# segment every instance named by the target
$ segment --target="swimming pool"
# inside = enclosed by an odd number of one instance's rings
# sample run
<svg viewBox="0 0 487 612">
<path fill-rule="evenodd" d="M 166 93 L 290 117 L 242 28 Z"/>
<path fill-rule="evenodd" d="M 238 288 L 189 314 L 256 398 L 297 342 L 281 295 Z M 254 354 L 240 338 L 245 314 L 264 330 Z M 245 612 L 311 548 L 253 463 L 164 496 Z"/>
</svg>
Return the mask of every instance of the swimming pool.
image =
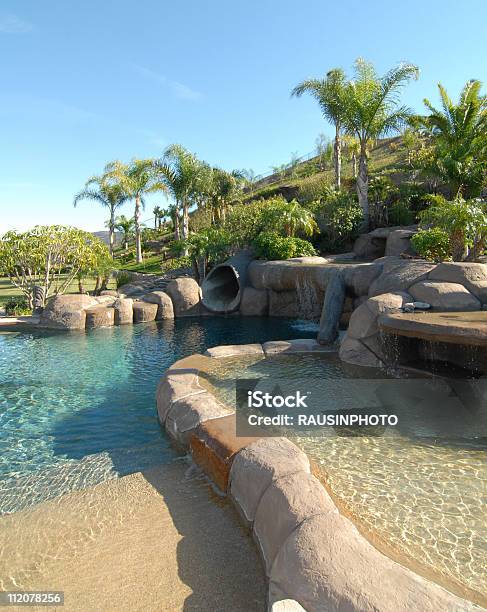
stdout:
<svg viewBox="0 0 487 612">
<path fill-rule="evenodd" d="M 0 334 L 0 513 L 13 512 L 69 491 L 145 469 L 153 465 L 172 461 L 178 456 L 158 424 L 154 403 L 155 390 L 162 373 L 176 360 L 215 345 L 315 336 L 316 330 L 307 323 L 287 319 L 224 317 L 211 317 L 105 328 L 81 333 L 49 332 L 45 331 L 11 332 Z"/>
</svg>

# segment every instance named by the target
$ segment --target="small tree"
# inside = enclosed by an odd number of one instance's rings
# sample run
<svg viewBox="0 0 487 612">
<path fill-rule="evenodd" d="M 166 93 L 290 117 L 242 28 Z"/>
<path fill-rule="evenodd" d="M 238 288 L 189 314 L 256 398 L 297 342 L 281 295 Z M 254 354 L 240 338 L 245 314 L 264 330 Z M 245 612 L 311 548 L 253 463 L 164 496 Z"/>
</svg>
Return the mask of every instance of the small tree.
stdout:
<svg viewBox="0 0 487 612">
<path fill-rule="evenodd" d="M 115 219 L 115 228 L 122 233 L 122 241 L 126 252 L 128 250 L 128 246 L 129 240 L 133 237 L 135 224 L 133 218 L 128 218 L 124 215 L 121 215 Z"/>
<path fill-rule="evenodd" d="M 458 103 L 453 102 L 442 85 L 438 85 L 442 108 L 436 109 L 427 98 L 423 101 L 430 113 L 427 117 L 414 117 L 414 123 L 424 129 L 429 142 L 426 152 L 417 158 L 417 165 L 428 174 L 436 177 L 448 184 L 453 196 L 473 197 L 478 196 L 486 182 L 487 164 L 487 97 L 481 93 L 482 83 L 477 80 L 471 80 L 463 87 Z"/>
<path fill-rule="evenodd" d="M 438 228 L 449 234 L 450 246 L 450 253 L 454 261 L 459 261 L 467 258 L 471 260 L 476 259 L 484 250 L 487 240 L 487 207 L 479 201 L 475 200 L 465 201 L 461 197 L 449 202 L 442 196 L 429 196 L 431 203 L 429 207 L 420 213 L 421 227 L 426 228 Z"/>
<path fill-rule="evenodd" d="M 40 287 L 42 307 L 51 295 L 64 293 L 75 278 L 95 272 L 106 275 L 111 266 L 111 258 L 109 250 L 106 245 L 92 234 L 72 227 L 58 226 L 37 226 L 31 230 L 21 233 L 14 231 L 7 232 L 0 240 L 0 274 L 8 276 L 11 283 L 25 295 L 31 308 L 34 304 L 35 287 Z"/>
<path fill-rule="evenodd" d="M 267 205 L 263 212 L 263 220 L 266 228 L 281 233 L 286 236 L 294 236 L 300 233 L 310 237 L 318 228 L 312 212 L 302 206 L 295 200 L 288 202 L 283 197 L 277 197 L 267 201 Z"/>
</svg>

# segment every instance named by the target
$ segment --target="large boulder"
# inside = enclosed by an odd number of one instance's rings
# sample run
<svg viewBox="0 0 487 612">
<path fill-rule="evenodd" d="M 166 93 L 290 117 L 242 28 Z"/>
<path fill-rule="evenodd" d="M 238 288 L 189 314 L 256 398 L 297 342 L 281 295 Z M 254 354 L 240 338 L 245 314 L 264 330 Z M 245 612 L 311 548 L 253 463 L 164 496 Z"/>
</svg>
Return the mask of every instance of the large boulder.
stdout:
<svg viewBox="0 0 487 612">
<path fill-rule="evenodd" d="M 101 327 L 108 327 L 114 325 L 114 308 L 108 307 L 101 305 L 97 305 L 99 306 L 92 307 L 86 310 L 86 323 L 85 325 L 86 329 L 89 329 Z"/>
<path fill-rule="evenodd" d="M 360 340 L 346 336 L 340 345 L 339 354 L 340 359 L 346 363 L 363 366 L 374 367 L 381 367 L 383 364 L 381 360 Z"/>
<path fill-rule="evenodd" d="M 264 316 L 268 314 L 269 304 L 269 298 L 267 290 L 263 289 L 256 289 L 252 287 L 244 287 L 240 307 L 240 313 L 244 316 Z"/>
<path fill-rule="evenodd" d="M 357 297 L 362 296 L 367 296 L 371 283 L 383 272 L 383 264 L 374 262 L 350 266 L 344 269 L 343 273 L 347 289 L 350 293 Z"/>
<path fill-rule="evenodd" d="M 447 282 L 422 281 L 413 285 L 409 290 L 415 300 L 428 303 L 434 308 L 443 311 L 458 311 L 481 310 L 481 302 L 469 292 L 462 284 Z"/>
<path fill-rule="evenodd" d="M 427 279 L 429 273 L 435 268 L 434 264 L 421 260 L 405 260 L 395 257 L 382 258 L 383 268 L 383 272 L 377 279 L 373 281 L 369 289 L 369 295 L 370 297 L 392 292 L 401 291 L 407 291 L 411 285 L 423 280 Z"/>
<path fill-rule="evenodd" d="M 464 262 L 445 262 L 440 264 L 428 275 L 430 280 L 462 284 L 483 303 L 487 303 L 487 265 L 482 263 Z"/>
<path fill-rule="evenodd" d="M 369 233 L 367 234 L 362 234 L 356 239 L 353 247 L 353 251 L 356 255 L 359 258 L 372 260 L 383 256 L 385 252 L 386 242 L 386 237 L 375 235 Z"/>
<path fill-rule="evenodd" d="M 58 295 L 51 298 L 44 309 L 39 325 L 43 327 L 57 329 L 84 329 L 86 321 L 86 309 L 97 304 L 95 298 L 86 294 L 71 294 L 69 295 Z"/>
<path fill-rule="evenodd" d="M 412 255 L 417 254 L 411 244 L 411 237 L 415 234 L 414 230 L 399 229 L 391 232 L 389 234 L 386 241 L 385 254 L 387 256 L 398 256 L 404 253 Z"/>
<path fill-rule="evenodd" d="M 166 290 L 172 301 L 174 309 L 174 313 L 175 317 L 194 316 L 201 314 L 200 302 L 201 298 L 201 291 L 199 285 L 194 279 L 187 277 L 183 277 L 172 280 L 168 284 Z"/>
<path fill-rule="evenodd" d="M 142 299 L 148 303 L 157 304 L 158 306 L 156 318 L 157 320 L 170 319 L 174 319 L 174 312 L 173 303 L 171 299 L 167 293 L 163 291 L 154 291 L 147 294 Z"/>
<path fill-rule="evenodd" d="M 355 309 L 350 318 L 347 334 L 341 344 L 339 351 L 339 355 L 342 361 L 356 365 L 376 367 L 383 365 L 384 358 L 380 341 L 378 321 L 380 316 L 384 314 L 398 312 L 407 303 L 412 301 L 411 295 L 404 292 L 392 292 L 370 298 Z"/>
<path fill-rule="evenodd" d="M 133 323 L 133 299 L 129 298 L 120 298 L 115 301 L 113 306 L 114 310 L 114 321 L 115 325 L 117 325 Z"/>
<path fill-rule="evenodd" d="M 154 321 L 156 317 L 158 309 L 158 305 L 150 303 L 143 301 L 137 301 L 133 303 L 133 319 L 134 323 L 137 323 Z"/>
</svg>

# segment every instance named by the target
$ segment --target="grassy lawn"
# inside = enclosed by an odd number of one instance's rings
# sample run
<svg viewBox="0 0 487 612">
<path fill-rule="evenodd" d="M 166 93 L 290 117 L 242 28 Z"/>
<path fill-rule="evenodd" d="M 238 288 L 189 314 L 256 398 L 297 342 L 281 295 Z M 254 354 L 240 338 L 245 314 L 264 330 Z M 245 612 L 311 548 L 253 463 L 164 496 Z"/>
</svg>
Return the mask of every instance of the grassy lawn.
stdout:
<svg viewBox="0 0 487 612">
<path fill-rule="evenodd" d="M 163 260 L 162 255 L 148 254 L 144 256 L 143 263 L 139 264 L 134 262 L 126 263 L 117 263 L 121 269 L 136 272 L 158 274 L 162 274 L 161 265 Z"/>
<path fill-rule="evenodd" d="M 10 297 L 22 295 L 20 291 L 10 283 L 9 279 L 5 277 L 0 277 L 0 306 L 3 306 Z M 84 279 L 83 284 L 85 290 L 90 291 L 94 289 L 96 283 L 96 279 Z M 66 293 L 78 293 L 78 282 L 76 278 L 70 285 Z M 111 279 L 107 288 L 116 289 L 116 283 L 114 279 Z"/>
</svg>

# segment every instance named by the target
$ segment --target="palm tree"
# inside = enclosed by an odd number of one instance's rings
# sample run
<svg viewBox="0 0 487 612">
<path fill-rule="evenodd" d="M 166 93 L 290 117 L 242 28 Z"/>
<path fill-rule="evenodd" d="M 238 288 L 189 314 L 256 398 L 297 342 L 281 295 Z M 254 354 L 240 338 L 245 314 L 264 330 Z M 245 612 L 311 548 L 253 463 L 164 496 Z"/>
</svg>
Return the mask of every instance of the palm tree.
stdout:
<svg viewBox="0 0 487 612">
<path fill-rule="evenodd" d="M 128 243 L 133 234 L 135 225 L 133 218 L 128 218 L 123 215 L 121 215 L 115 219 L 115 228 L 122 233 L 122 240 L 124 244 L 125 251 L 129 250 L 128 249 Z"/>
<path fill-rule="evenodd" d="M 367 146 L 369 141 L 399 130 L 405 123 L 411 115 L 411 111 L 405 106 L 399 106 L 399 89 L 412 78 L 417 78 L 420 70 L 414 65 L 405 63 L 393 68 L 382 77 L 378 76 L 372 64 L 360 58 L 355 61 L 354 78 L 345 84 L 341 92 L 341 97 L 343 101 L 343 123 L 347 132 L 357 138 L 360 144 L 359 167 L 356 184 L 359 203 L 363 212 L 365 230 L 369 227 L 370 221 L 368 192 Z"/>
<path fill-rule="evenodd" d="M 212 204 L 212 209 L 214 213 L 216 212 L 217 218 L 220 223 L 224 223 L 226 218 L 226 214 L 230 205 L 237 201 L 241 193 L 241 189 L 244 182 L 244 174 L 240 171 L 234 170 L 231 173 L 216 167 L 212 169 L 211 182 L 211 193 L 210 200 Z"/>
<path fill-rule="evenodd" d="M 181 239 L 186 240 L 189 235 L 189 211 L 191 206 L 194 202 L 198 187 L 198 182 L 204 170 L 204 165 L 194 155 L 180 145 L 175 144 L 168 147 L 164 153 L 162 159 L 154 161 L 153 166 L 159 181 L 163 183 L 174 198 L 176 208 L 175 215 L 179 219 L 179 211 L 182 211 L 182 226 Z"/>
<path fill-rule="evenodd" d="M 334 153 L 335 179 L 336 188 L 340 190 L 341 182 L 341 133 L 343 125 L 344 115 L 344 110 L 343 91 L 346 84 L 345 72 L 342 69 L 336 68 L 329 71 L 324 79 L 308 79 L 297 85 L 292 91 L 291 95 L 299 97 L 306 93 L 310 93 L 318 102 L 325 118 L 335 126 Z"/>
<path fill-rule="evenodd" d="M 118 161 L 113 162 L 107 166 L 107 171 L 105 175 L 107 179 L 119 184 L 128 197 L 135 201 L 134 217 L 136 248 L 136 263 L 143 263 L 140 218 L 141 207 L 145 206 L 144 196 L 151 193 L 168 190 L 166 185 L 162 182 L 154 171 L 154 161 L 149 159 L 143 160 L 135 159 L 129 164 L 124 164 Z"/>
<path fill-rule="evenodd" d="M 442 85 L 438 84 L 441 101 L 441 109 L 436 108 L 425 98 L 424 103 L 430 112 L 429 116 L 415 118 L 415 123 L 425 128 L 426 134 L 430 139 L 432 147 L 425 154 L 430 163 L 425 165 L 431 172 L 450 185 L 453 195 L 469 197 L 477 196 L 485 182 L 487 166 L 487 97 L 481 94 L 482 83 L 476 79 L 467 82 L 462 90 L 457 105 L 453 102 Z"/>
<path fill-rule="evenodd" d="M 84 189 L 79 192 L 75 197 L 73 202 L 74 208 L 82 200 L 89 200 L 97 202 L 109 209 L 110 217 L 108 222 L 109 236 L 109 247 L 111 256 L 113 257 L 115 224 L 115 212 L 129 199 L 119 184 L 110 184 L 104 177 L 94 176 L 87 181 Z"/>
<path fill-rule="evenodd" d="M 154 229 L 160 229 L 162 220 L 167 216 L 168 212 L 167 210 L 160 207 L 160 206 L 156 206 L 153 208 L 154 220 Z"/>
</svg>

